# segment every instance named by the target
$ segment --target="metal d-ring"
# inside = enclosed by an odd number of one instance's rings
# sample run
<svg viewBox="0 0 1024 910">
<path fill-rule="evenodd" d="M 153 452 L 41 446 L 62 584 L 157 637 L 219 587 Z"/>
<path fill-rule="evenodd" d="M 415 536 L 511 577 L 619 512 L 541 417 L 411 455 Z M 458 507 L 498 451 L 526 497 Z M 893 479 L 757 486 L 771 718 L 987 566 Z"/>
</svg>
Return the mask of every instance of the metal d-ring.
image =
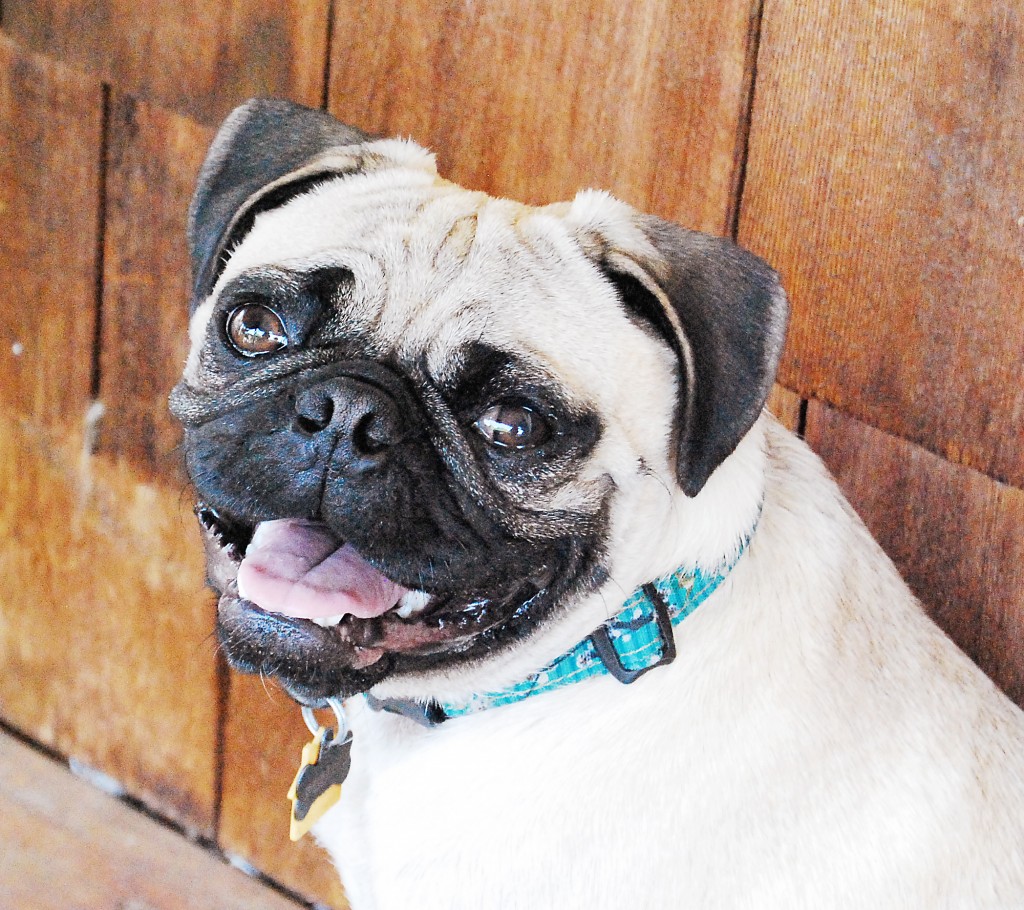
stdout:
<svg viewBox="0 0 1024 910">
<path fill-rule="evenodd" d="M 329 698 L 328 703 L 336 717 L 337 723 L 337 728 L 332 738 L 333 742 L 342 742 L 349 732 L 349 728 L 343 704 L 339 698 Z M 303 718 L 310 733 L 315 736 L 319 733 L 323 726 L 317 719 L 312 706 L 302 705 L 301 710 Z"/>
</svg>

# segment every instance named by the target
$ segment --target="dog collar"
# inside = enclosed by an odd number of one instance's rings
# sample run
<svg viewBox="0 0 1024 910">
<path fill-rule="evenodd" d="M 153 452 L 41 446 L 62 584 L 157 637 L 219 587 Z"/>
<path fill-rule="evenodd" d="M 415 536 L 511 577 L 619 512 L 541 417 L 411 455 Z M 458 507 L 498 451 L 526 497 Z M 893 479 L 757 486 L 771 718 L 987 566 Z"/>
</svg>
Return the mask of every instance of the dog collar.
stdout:
<svg viewBox="0 0 1024 910">
<path fill-rule="evenodd" d="M 633 592 L 616 615 L 605 622 L 588 637 L 564 653 L 543 669 L 503 689 L 472 695 L 463 700 L 422 702 L 396 699 L 378 699 L 369 694 L 365 696 L 370 708 L 403 715 L 429 726 L 489 709 L 511 704 L 597 676 L 610 675 L 623 684 L 630 684 L 650 670 L 672 662 L 676 656 L 674 629 L 712 595 L 733 569 L 746 550 L 754 529 L 742 541 L 737 553 L 713 571 L 680 569 L 645 584 Z"/>
</svg>

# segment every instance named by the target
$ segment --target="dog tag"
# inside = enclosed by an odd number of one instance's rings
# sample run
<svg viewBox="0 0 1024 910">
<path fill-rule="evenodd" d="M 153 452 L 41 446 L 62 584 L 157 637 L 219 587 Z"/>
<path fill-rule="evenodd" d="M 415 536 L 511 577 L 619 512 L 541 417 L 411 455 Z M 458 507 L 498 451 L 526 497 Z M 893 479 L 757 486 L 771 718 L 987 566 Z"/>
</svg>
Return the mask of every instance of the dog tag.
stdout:
<svg viewBox="0 0 1024 910">
<path fill-rule="evenodd" d="M 334 731 L 321 726 L 316 732 L 312 741 L 303 746 L 301 765 L 288 793 L 292 806 L 290 825 L 290 838 L 293 842 L 301 839 L 326 812 L 340 800 L 341 786 L 350 770 L 352 735 L 346 730 L 342 739 L 336 742 Z"/>
</svg>

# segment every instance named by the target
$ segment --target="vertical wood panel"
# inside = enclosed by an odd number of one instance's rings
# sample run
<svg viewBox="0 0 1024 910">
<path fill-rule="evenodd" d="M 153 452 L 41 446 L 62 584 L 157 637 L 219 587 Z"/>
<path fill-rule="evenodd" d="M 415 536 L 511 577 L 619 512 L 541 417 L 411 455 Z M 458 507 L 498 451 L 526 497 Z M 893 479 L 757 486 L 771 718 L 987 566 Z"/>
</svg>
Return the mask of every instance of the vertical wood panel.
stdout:
<svg viewBox="0 0 1024 910">
<path fill-rule="evenodd" d="M 0 33 L 0 271 L 4 277 L 0 283 L 0 392 L 8 423 L 15 414 L 34 430 L 75 427 L 84 414 L 90 390 L 95 312 L 102 97 L 100 83 L 39 57 L 25 53 Z"/>
<path fill-rule="evenodd" d="M 3 0 L 2 27 L 37 50 L 63 58 L 100 75 L 122 90 L 156 100 L 212 126 L 236 104 L 254 95 L 276 95 L 316 106 L 321 100 L 325 64 L 328 0 L 284 0 L 270 4 L 255 0 L 184 0 L 178 3 L 136 2 L 132 0 Z"/>
<path fill-rule="evenodd" d="M 190 288 L 190 269 L 185 236 L 187 209 L 197 175 L 214 130 L 116 92 L 112 104 L 106 212 L 104 289 L 101 360 L 101 398 L 107 411 L 101 425 L 100 452 L 129 462 L 136 471 L 179 488 L 186 482 L 178 448 L 182 432 L 167 410 L 167 394 L 179 377 L 188 352 L 187 311 Z"/>
<path fill-rule="evenodd" d="M 207 136 L 193 131 L 194 148 L 187 148 L 168 120 L 133 117 L 134 107 L 116 100 L 110 126 L 110 170 L 106 180 L 106 264 L 100 397 L 106 407 L 101 437 L 110 441 L 97 454 L 95 434 L 84 427 L 92 365 L 99 192 L 101 92 L 98 83 L 79 79 L 83 87 L 69 94 L 61 109 L 27 110 L 20 131 L 33 155 L 48 144 L 45 181 L 35 188 L 37 210 L 22 217 L 43 227 L 30 259 L 44 267 L 38 327 L 25 338 L 27 376 L 54 397 L 55 420 L 19 399 L 3 403 L 16 432 L 0 434 L 0 464 L 7 473 L 0 518 L 0 667 L 0 703 L 5 718 L 36 738 L 117 778 L 136 796 L 190 828 L 212 835 L 216 810 L 219 685 L 210 600 L 203 590 L 202 560 L 184 482 L 157 476 L 151 455 L 169 440 L 145 428 L 163 426 L 165 396 L 183 355 L 187 265 L 179 251 L 187 194 L 182 191 L 197 166 Z M 58 150 L 91 160 L 90 180 L 63 169 Z M 88 272 L 75 299 L 78 248 L 88 248 Z M 44 63 L 26 70 L 25 80 L 45 84 L 54 68 Z M 33 309 L 21 298 L 5 302 L 5 308 Z M 127 343 L 132 333 L 146 333 L 145 344 Z M 31 362 L 26 351 L 33 344 L 45 345 Z M 159 328 L 178 321 L 172 336 Z"/>
<path fill-rule="evenodd" d="M 309 836 L 294 844 L 288 838 L 290 804 L 285 796 L 297 770 L 302 747 L 310 738 L 296 704 L 275 685 L 249 676 L 232 675 L 224 750 L 224 781 L 220 835 L 221 848 L 244 857 L 260 869 L 306 898 L 337 908 L 347 907 L 337 874 L 329 858 Z"/>
<path fill-rule="evenodd" d="M 594 0 L 589 3 L 485 0 L 471 4 L 356 0 L 336 4 L 331 67 L 330 110 L 343 119 L 376 132 L 409 135 L 439 152 L 442 173 L 467 186 L 536 203 L 565 199 L 587 186 L 608 189 L 636 206 L 690 226 L 724 234 L 734 169 L 734 154 L 744 97 L 744 67 L 752 0 L 699 4 L 677 0 Z"/>
<path fill-rule="evenodd" d="M 816 402 L 809 403 L 806 439 L 830 467 L 850 500 L 937 622 L 1019 705 L 1024 703 L 1024 491 L 1006 486 L 972 470 L 953 465 L 911 443 L 893 437 Z"/>
<path fill-rule="evenodd" d="M 1019 486 L 1024 484 L 1024 185 L 1024 12 L 1017 0 L 986 3 L 828 0 L 820 3 L 768 0 L 765 7 L 740 240 L 772 261 L 783 273 L 795 307 L 782 382 L 806 395 L 816 395 L 865 420 Z"/>
<path fill-rule="evenodd" d="M 61 740 L 53 715 L 56 694 L 46 680 L 51 663 L 39 650 L 58 651 L 63 661 L 72 630 L 49 619 L 58 609 L 51 596 L 52 561 L 70 561 L 61 535 L 48 531 L 51 524 L 62 525 L 72 516 L 76 502 L 73 496 L 54 509 L 39 476 L 53 470 L 66 450 L 72 453 L 64 466 L 73 474 L 81 444 L 80 424 L 89 405 L 95 315 L 102 114 L 102 93 L 100 84 L 44 59 L 23 53 L 4 36 L 0 36 L 0 295 L 0 422 L 0 601 L 0 713 L 5 719 L 54 745 Z M 53 645 L 38 641 L 39 632 L 55 637 Z"/>
<path fill-rule="evenodd" d="M 212 636 L 214 615 L 210 595 L 204 591 L 202 562 L 178 445 L 181 431 L 168 414 L 166 399 L 187 355 L 188 258 L 184 237 L 188 201 L 212 131 L 179 116 L 114 92 L 111 106 L 106 189 L 105 260 L 99 395 L 105 410 L 100 426 L 96 460 L 108 477 L 111 507 L 132 520 L 120 532 L 132 536 L 127 546 L 121 545 L 122 570 L 113 576 L 103 567 L 115 629 L 104 633 L 132 658 L 107 669 L 131 693 L 131 701 L 111 707 L 128 730 L 134 747 L 133 764 L 119 772 L 146 801 L 211 835 L 217 810 L 220 679 Z"/>
</svg>

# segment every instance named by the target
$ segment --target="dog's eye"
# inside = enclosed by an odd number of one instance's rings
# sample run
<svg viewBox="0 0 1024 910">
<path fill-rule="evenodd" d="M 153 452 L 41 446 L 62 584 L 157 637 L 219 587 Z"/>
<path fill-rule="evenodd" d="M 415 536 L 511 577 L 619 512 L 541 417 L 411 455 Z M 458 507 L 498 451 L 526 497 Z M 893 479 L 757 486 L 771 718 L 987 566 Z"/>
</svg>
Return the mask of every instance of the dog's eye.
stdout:
<svg viewBox="0 0 1024 910">
<path fill-rule="evenodd" d="M 499 403 L 490 407 L 475 421 L 474 426 L 484 437 L 487 442 L 499 448 L 514 449 L 525 449 L 535 447 L 543 443 L 550 434 L 549 424 L 529 406 L 522 404 Z"/>
<path fill-rule="evenodd" d="M 289 344 L 283 320 L 273 309 L 263 304 L 250 303 L 241 305 L 232 310 L 227 319 L 226 328 L 227 337 L 230 343 L 238 352 L 247 357 L 255 357 L 274 353 Z"/>
</svg>

